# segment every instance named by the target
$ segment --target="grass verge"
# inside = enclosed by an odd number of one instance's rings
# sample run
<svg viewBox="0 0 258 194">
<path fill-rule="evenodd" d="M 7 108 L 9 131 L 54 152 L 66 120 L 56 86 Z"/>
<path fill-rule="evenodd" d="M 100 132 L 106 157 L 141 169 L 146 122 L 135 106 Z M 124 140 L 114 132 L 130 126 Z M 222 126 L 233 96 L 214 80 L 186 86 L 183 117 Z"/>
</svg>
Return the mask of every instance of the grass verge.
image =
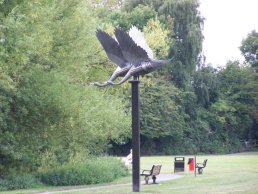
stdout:
<svg viewBox="0 0 258 194">
<path fill-rule="evenodd" d="M 208 160 L 207 166 L 204 170 L 202 175 L 194 176 L 194 173 L 188 171 L 188 166 L 186 165 L 186 169 L 183 178 L 164 182 L 154 185 L 141 185 L 141 193 L 146 194 L 144 193 L 179 194 L 196 193 L 200 194 L 204 193 L 217 194 L 231 193 L 252 194 L 258 193 L 258 152 L 254 152 L 250 153 L 235 154 L 223 155 L 209 155 L 197 156 L 197 162 L 201 162 L 207 158 Z M 155 157 L 141 157 L 141 169 L 149 169 L 154 164 L 162 164 L 162 168 L 161 173 L 173 173 L 174 156 L 157 156 Z M 101 193 L 123 194 L 132 193 L 132 186 L 128 185 L 129 186 L 122 186 L 118 187 L 112 186 L 108 188 L 100 188 L 96 189 L 71 192 L 66 192 L 66 194 L 103 194 Z M 52 190 L 61 190 L 66 189 L 82 188 L 82 186 L 77 187 L 50 187 L 31 190 L 24 190 L 5 192 L 7 194 L 18 194 L 26 193 L 26 194 Z M 118 180 L 110 184 L 104 184 L 109 185 L 121 183 L 131 183 L 131 177 L 127 177 Z M 92 187 L 99 186 L 101 185 L 93 185 L 84 187 Z M 188 158 L 194 156 L 185 156 L 187 162 Z"/>
</svg>

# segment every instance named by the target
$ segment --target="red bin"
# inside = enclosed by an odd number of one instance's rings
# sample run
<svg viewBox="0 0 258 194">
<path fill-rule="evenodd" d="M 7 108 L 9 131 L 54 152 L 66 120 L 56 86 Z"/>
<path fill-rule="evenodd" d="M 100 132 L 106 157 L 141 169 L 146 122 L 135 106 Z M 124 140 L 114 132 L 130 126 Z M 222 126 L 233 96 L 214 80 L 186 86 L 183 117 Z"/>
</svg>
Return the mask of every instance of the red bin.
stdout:
<svg viewBox="0 0 258 194">
<path fill-rule="evenodd" d="M 194 171 L 194 166 L 195 166 L 194 162 L 194 158 L 189 158 L 188 163 L 189 167 L 189 171 Z"/>
</svg>

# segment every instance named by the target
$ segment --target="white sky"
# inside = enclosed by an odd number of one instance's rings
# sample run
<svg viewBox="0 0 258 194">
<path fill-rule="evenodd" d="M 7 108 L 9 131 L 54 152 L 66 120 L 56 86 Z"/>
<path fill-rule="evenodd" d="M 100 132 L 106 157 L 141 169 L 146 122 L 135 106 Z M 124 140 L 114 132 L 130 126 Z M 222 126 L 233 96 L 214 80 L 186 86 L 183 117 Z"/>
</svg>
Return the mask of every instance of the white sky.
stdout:
<svg viewBox="0 0 258 194">
<path fill-rule="evenodd" d="M 247 37 L 248 33 L 255 29 L 258 32 L 258 0 L 200 0 L 200 7 L 201 15 L 205 18 L 204 25 L 204 29 L 203 33 L 205 38 L 203 44 L 203 51 L 206 57 L 206 64 L 210 63 L 214 66 L 224 66 L 228 60 L 234 60 L 238 59 L 241 61 L 243 60 L 239 48 L 243 39 Z"/>
</svg>

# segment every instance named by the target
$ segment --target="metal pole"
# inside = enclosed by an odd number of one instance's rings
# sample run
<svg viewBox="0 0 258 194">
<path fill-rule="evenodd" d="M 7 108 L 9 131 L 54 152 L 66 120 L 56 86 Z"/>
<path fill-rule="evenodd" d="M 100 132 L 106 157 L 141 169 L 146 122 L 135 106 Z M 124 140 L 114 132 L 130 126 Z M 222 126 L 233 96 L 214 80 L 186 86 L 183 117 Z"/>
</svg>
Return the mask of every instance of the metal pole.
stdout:
<svg viewBox="0 0 258 194">
<path fill-rule="evenodd" d="M 194 162 L 195 174 L 195 178 L 196 176 L 196 154 L 194 158 Z"/>
<path fill-rule="evenodd" d="M 132 182 L 133 182 L 132 186 L 133 192 L 140 192 L 140 132 L 139 134 L 140 128 L 140 123 L 139 104 L 139 78 L 138 76 L 134 76 L 134 79 L 131 81 L 130 82 L 132 85 L 132 151 L 133 151 L 132 155 L 133 159 L 132 170 Z"/>
</svg>

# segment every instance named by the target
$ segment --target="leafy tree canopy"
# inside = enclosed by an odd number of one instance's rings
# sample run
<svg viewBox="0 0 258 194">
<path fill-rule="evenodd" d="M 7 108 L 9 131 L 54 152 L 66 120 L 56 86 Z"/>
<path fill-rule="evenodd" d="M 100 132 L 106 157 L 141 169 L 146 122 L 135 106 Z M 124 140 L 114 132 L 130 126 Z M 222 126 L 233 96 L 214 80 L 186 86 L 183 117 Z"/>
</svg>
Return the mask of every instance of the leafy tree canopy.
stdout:
<svg viewBox="0 0 258 194">
<path fill-rule="evenodd" d="M 245 58 L 246 61 L 251 64 L 252 68 L 253 66 L 258 72 L 258 34 L 254 29 L 247 37 L 247 38 L 242 41 L 242 45 L 241 45 L 240 49 Z"/>
</svg>

